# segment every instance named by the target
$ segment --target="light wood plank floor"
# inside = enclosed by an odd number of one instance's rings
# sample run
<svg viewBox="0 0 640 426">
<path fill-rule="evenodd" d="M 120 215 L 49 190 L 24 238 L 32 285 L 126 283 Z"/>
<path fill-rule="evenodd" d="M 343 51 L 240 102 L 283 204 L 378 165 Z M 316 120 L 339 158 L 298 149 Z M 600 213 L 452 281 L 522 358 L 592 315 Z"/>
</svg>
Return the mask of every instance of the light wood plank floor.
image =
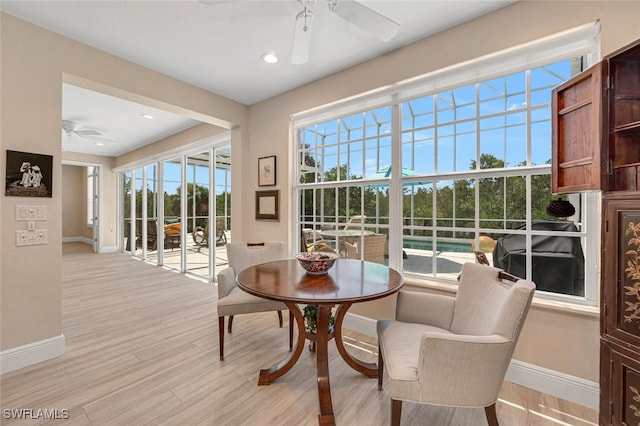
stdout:
<svg viewBox="0 0 640 426">
<path fill-rule="evenodd" d="M 224 362 L 219 361 L 215 286 L 131 258 L 121 253 L 96 255 L 82 243 L 64 244 L 63 269 L 63 329 L 67 345 L 66 354 L 58 358 L 2 375 L 0 379 L 2 409 L 67 409 L 71 418 L 50 423 L 72 425 L 316 425 L 318 410 L 314 354 L 305 349 L 298 363 L 289 373 L 268 386 L 257 387 L 258 371 L 279 361 L 288 351 L 287 326 L 278 329 L 276 313 L 237 316 L 232 335 L 227 335 Z M 350 369 L 340 358 L 334 345 L 330 344 L 330 365 L 333 403 L 337 425 L 389 425 L 390 403 L 387 391 L 377 392 L 377 382 Z M 505 382 L 496 408 L 501 425 L 597 425 L 596 411 Z M 486 425 L 483 410 L 434 407 L 404 403 L 402 425 Z M 349 349 L 362 359 L 373 361 L 377 360 L 375 340 L 349 331 Z M 2 417 L 2 425 L 42 424 L 42 420 L 13 420 Z"/>
</svg>

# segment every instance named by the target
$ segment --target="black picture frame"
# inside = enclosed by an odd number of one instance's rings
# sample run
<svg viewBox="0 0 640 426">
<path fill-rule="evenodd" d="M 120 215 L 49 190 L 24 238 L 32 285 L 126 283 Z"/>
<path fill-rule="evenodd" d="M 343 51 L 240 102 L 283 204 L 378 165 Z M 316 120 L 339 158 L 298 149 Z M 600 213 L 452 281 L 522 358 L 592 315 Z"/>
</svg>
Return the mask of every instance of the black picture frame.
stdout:
<svg viewBox="0 0 640 426">
<path fill-rule="evenodd" d="M 52 178 L 53 160 L 53 156 L 49 155 L 6 150 L 6 169 L 5 192 L 5 196 L 32 197 L 46 197 L 51 198 L 53 185 Z"/>
<path fill-rule="evenodd" d="M 272 220 L 279 221 L 279 190 L 267 190 L 263 191 L 256 191 L 255 202 L 255 216 L 256 220 Z"/>
<path fill-rule="evenodd" d="M 274 155 L 272 156 L 262 157 L 258 159 L 258 186 L 276 186 L 276 156 Z"/>
</svg>

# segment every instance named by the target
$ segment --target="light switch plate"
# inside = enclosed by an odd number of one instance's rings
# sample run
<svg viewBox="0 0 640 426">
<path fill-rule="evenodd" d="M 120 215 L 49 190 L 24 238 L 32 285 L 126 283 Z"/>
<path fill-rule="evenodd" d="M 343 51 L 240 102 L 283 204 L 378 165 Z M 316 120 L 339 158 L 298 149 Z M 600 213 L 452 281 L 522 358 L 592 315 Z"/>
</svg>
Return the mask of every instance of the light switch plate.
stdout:
<svg viewBox="0 0 640 426">
<path fill-rule="evenodd" d="M 42 221 L 47 220 L 47 205 L 16 205 L 16 221 Z"/>
</svg>

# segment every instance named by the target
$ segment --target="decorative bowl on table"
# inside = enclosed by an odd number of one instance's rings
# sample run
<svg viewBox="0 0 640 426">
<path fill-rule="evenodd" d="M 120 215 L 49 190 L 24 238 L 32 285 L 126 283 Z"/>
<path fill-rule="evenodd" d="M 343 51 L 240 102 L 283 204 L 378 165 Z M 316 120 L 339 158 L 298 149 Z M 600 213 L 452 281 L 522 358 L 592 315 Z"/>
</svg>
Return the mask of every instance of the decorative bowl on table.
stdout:
<svg viewBox="0 0 640 426">
<path fill-rule="evenodd" d="M 296 254 L 296 258 L 305 271 L 309 274 L 314 275 L 319 275 L 326 274 L 338 258 L 338 254 L 327 252 L 319 252 L 313 251 L 311 252 L 304 252 Z"/>
</svg>

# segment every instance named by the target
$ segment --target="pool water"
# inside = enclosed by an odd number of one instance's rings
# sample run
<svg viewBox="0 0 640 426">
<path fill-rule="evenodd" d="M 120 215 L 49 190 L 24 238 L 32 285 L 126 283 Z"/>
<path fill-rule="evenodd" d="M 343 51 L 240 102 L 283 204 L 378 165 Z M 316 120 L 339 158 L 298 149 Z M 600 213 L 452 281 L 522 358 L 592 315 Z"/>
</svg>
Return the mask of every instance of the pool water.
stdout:
<svg viewBox="0 0 640 426">
<path fill-rule="evenodd" d="M 465 241 L 458 242 L 446 241 L 438 241 L 437 246 L 437 250 L 441 252 L 451 252 L 468 253 L 472 253 L 472 249 L 470 243 Z M 430 240 L 421 240 L 403 239 L 403 247 L 406 248 L 426 250 L 433 250 L 433 242 Z"/>
</svg>

